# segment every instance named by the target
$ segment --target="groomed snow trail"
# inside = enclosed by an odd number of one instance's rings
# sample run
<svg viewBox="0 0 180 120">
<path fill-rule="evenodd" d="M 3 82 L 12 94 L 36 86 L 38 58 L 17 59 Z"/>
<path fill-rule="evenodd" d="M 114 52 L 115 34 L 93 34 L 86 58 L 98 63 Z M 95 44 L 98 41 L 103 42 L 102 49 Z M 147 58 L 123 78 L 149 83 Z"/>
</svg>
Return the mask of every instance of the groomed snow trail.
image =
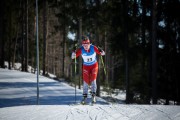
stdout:
<svg viewBox="0 0 180 120">
<path fill-rule="evenodd" d="M 40 76 L 39 82 L 40 94 L 39 101 L 39 105 L 36 105 L 36 99 L 37 101 L 36 92 L 37 92 L 36 75 L 29 73 L 21 72 L 13 70 L 0 69 L 0 120 L 180 120 L 180 106 L 152 105 L 135 105 L 113 104 L 109 104 L 104 100 L 100 98 L 97 98 L 98 103 L 92 106 L 88 105 L 73 105 L 75 100 L 74 93 L 74 88 L 63 82 L 59 82 L 45 77 Z M 77 103 L 80 102 L 82 95 L 82 90 L 77 90 Z"/>
</svg>

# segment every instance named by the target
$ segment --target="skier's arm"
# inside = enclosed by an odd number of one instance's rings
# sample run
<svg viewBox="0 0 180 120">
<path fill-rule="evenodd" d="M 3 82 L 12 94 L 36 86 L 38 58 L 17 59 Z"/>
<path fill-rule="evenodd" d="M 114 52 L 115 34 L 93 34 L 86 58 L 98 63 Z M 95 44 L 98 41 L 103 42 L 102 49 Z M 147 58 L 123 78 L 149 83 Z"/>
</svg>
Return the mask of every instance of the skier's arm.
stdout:
<svg viewBox="0 0 180 120">
<path fill-rule="evenodd" d="M 74 52 L 72 52 L 71 58 L 74 59 L 76 58 L 74 57 L 79 57 L 77 56 L 81 55 L 81 49 L 80 48 L 78 49 Z"/>
<path fill-rule="evenodd" d="M 76 57 L 80 56 L 82 52 L 81 49 L 82 48 L 78 48 L 76 51 Z"/>
<path fill-rule="evenodd" d="M 105 53 L 102 49 L 98 48 L 95 46 L 94 45 L 94 49 L 96 53 L 103 56 L 104 54 L 105 56 Z"/>
</svg>

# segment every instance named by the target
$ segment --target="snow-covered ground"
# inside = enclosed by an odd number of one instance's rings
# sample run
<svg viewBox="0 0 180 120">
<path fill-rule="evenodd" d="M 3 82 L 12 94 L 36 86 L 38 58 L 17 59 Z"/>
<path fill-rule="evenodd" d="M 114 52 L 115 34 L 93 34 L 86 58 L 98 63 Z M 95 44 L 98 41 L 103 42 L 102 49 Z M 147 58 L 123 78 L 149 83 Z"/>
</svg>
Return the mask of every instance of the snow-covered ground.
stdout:
<svg viewBox="0 0 180 120">
<path fill-rule="evenodd" d="M 180 120 L 180 106 L 176 106 L 168 105 L 170 106 L 162 105 L 136 105 L 114 104 L 110 104 L 101 98 L 97 98 L 97 104 L 92 106 L 90 105 L 79 105 L 75 104 L 75 89 L 67 84 L 63 82 L 59 82 L 42 76 L 40 76 L 39 81 L 39 105 L 36 105 L 37 101 L 37 84 L 36 75 L 30 73 L 22 72 L 14 70 L 0 69 L 0 120 L 60 120 Z M 82 90 L 77 90 L 76 103 L 80 103 L 82 92 Z"/>
</svg>

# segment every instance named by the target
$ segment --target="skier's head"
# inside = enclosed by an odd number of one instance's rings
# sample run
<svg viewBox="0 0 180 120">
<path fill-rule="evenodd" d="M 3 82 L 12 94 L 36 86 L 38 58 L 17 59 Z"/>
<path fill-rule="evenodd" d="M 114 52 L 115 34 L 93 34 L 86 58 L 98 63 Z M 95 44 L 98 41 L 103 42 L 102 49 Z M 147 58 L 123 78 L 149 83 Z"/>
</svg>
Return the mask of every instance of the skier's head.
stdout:
<svg viewBox="0 0 180 120">
<path fill-rule="evenodd" d="M 82 44 L 90 44 L 90 40 L 89 39 L 87 36 L 82 36 Z"/>
<path fill-rule="evenodd" d="M 88 37 L 87 36 L 83 36 L 82 39 L 82 46 L 83 46 L 85 50 L 89 50 L 90 46 L 90 41 Z"/>
</svg>

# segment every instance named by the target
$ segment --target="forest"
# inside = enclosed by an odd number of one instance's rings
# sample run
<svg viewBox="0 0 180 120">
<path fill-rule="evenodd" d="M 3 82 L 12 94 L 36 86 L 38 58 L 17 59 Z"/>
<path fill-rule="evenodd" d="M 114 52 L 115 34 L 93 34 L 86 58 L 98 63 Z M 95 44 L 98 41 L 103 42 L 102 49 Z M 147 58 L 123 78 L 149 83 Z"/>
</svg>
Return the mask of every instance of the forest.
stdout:
<svg viewBox="0 0 180 120">
<path fill-rule="evenodd" d="M 40 75 L 49 76 L 49 73 L 54 74 L 58 77 L 53 79 L 64 78 L 66 82 L 71 82 L 75 84 L 80 88 L 82 81 L 82 57 L 77 58 L 77 63 L 71 59 L 71 52 L 81 46 L 81 37 L 84 35 L 88 36 L 92 44 L 101 47 L 106 53 L 106 55 L 102 57 L 98 56 L 99 67 L 97 83 L 98 83 L 98 90 L 97 95 L 100 97 L 101 87 L 112 93 L 114 89 L 118 89 L 126 91 L 126 103 L 151 104 L 159 104 L 158 101 L 162 99 L 167 106 L 171 102 L 179 106 L 180 100 L 180 35 L 180 16 L 178 11 L 180 11 L 180 0 L 16 0 L 0 0 L 0 68 L 16 69 L 15 63 L 21 63 L 21 68 L 18 69 L 27 73 L 31 65 L 31 72 L 35 72 L 37 65 L 37 38 L 38 40 L 39 59 Z M 8 62 L 8 66 L 5 65 L 5 61 Z M 73 69 L 77 66 L 77 72 Z M 36 2 L 38 3 L 38 9 Z"/>
</svg>

